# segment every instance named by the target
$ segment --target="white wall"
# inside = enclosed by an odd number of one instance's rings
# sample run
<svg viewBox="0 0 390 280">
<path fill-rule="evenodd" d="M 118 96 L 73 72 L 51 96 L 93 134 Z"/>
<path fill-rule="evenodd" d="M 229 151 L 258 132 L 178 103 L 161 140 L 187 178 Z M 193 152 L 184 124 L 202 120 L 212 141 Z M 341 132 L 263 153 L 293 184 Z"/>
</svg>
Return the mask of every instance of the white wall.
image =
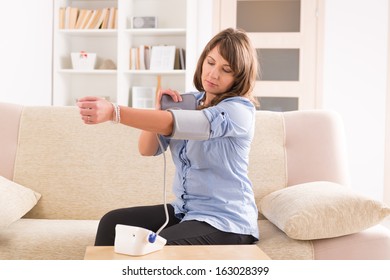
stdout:
<svg viewBox="0 0 390 280">
<path fill-rule="evenodd" d="M 205 46 L 214 34 L 213 33 L 213 2 L 209 0 L 193 0 L 189 1 L 188 0 L 189 6 L 187 9 L 188 15 L 187 17 L 191 17 L 189 20 L 190 22 L 195 21 L 197 22 L 193 26 L 187 27 L 187 31 L 196 36 L 187 36 L 187 55 L 188 53 L 187 62 L 187 72 L 186 83 L 188 91 L 194 91 L 196 90 L 193 84 L 193 75 L 194 75 L 198 59 L 202 52 Z M 193 54 L 189 55 L 192 51 Z"/>
<path fill-rule="evenodd" d="M 386 136 L 385 140 L 386 142 L 385 153 L 386 151 L 385 158 L 385 177 L 384 182 L 385 186 L 384 193 L 384 201 L 390 206 L 390 172 L 387 171 L 390 170 L 390 5 L 388 5 L 388 46 L 387 69 L 387 87 L 386 110 L 386 116 L 387 114 L 386 123 Z M 390 216 L 387 221 L 390 228 Z"/>
<path fill-rule="evenodd" d="M 388 0 L 325 0 L 324 77 L 323 83 L 324 107 L 338 111 L 342 116 L 346 127 L 352 185 L 355 189 L 378 199 L 383 199 L 384 187 L 385 112 L 387 68 L 388 26 Z"/>
<path fill-rule="evenodd" d="M 51 90 L 52 38 L 52 1 L 42 0 L 35 1 L 23 0 L 18 1 L 3 1 L 1 5 L 2 14 L 0 18 L 0 26 L 1 42 L 0 46 L 1 60 L 1 65 L 0 72 L 1 76 L 0 91 L 0 102 L 6 102 L 30 105 L 51 105 Z"/>
</svg>

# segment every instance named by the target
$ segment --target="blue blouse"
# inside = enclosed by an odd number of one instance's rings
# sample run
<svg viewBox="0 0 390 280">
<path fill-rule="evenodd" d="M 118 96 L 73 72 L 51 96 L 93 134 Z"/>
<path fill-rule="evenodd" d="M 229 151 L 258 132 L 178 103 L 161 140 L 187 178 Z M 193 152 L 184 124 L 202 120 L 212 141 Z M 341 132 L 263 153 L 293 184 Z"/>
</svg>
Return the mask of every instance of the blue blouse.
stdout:
<svg viewBox="0 0 390 280">
<path fill-rule="evenodd" d="M 255 111 L 254 105 L 247 98 L 237 97 L 232 97 L 224 100 L 215 106 L 203 109 L 202 111 L 210 122 L 210 138 L 204 141 L 194 140 L 177 140 L 167 137 L 159 136 L 165 149 L 169 145 L 176 170 L 173 185 L 173 189 L 176 199 L 172 204 L 175 210 L 176 216 L 184 221 L 189 220 L 196 220 L 205 222 L 222 231 L 243 234 L 251 235 L 258 239 L 259 235 L 257 222 L 258 214 L 251 182 L 247 173 L 250 147 L 254 133 Z M 198 101 L 203 97 L 204 93 L 195 93 Z"/>
</svg>

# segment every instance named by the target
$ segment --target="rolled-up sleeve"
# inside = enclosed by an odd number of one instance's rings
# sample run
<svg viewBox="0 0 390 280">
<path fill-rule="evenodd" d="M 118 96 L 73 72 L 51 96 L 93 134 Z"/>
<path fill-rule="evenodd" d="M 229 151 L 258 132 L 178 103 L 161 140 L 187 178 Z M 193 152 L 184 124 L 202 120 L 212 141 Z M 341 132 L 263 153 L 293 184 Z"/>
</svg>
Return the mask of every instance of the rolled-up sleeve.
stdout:
<svg viewBox="0 0 390 280">
<path fill-rule="evenodd" d="M 222 102 L 216 106 L 204 109 L 203 111 L 205 115 L 209 121 L 210 125 L 210 138 L 225 137 L 239 137 L 248 133 L 252 128 L 253 120 L 253 116 L 254 106 L 248 101 L 234 101 L 232 102 Z"/>
</svg>

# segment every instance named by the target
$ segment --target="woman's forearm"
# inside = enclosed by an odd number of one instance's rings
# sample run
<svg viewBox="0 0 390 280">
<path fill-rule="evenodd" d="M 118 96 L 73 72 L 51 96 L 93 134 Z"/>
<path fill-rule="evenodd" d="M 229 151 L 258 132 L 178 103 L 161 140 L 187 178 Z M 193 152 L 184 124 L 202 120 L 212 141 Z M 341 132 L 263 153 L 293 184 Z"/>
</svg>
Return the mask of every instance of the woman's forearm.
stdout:
<svg viewBox="0 0 390 280">
<path fill-rule="evenodd" d="M 88 96 L 78 99 L 77 105 L 80 109 L 80 114 L 84 123 L 91 125 L 113 120 L 118 121 L 123 124 L 129 126 L 143 130 L 156 133 L 163 135 L 170 135 L 173 130 L 173 117 L 171 113 L 167 111 L 159 110 L 138 109 L 124 106 L 119 106 L 119 108 L 108 101 L 101 98 Z M 116 113 L 120 113 L 120 117 L 116 116 Z"/>
<path fill-rule="evenodd" d="M 125 125 L 140 129 L 146 131 L 155 133 L 163 135 L 170 135 L 173 130 L 173 117 L 171 113 L 167 111 L 155 110 L 142 109 L 138 109 L 122 106 L 121 105 L 120 111 L 120 115 L 121 123 Z"/>
<path fill-rule="evenodd" d="M 171 135 L 173 131 L 173 116 L 169 111 L 157 110 L 139 109 L 123 106 L 117 106 L 101 98 L 95 97 L 85 97 L 79 99 L 77 103 L 80 109 L 80 113 L 84 122 L 89 125 L 96 124 L 112 120 L 128 126 L 142 130 L 139 140 L 138 145 L 139 152 L 143 155 L 148 156 L 154 155 L 157 151 L 159 144 L 157 138 L 157 134 L 164 135 Z"/>
<path fill-rule="evenodd" d="M 144 156 L 151 156 L 155 155 L 158 149 L 159 145 L 157 138 L 158 136 L 157 134 L 152 132 L 146 131 L 142 131 L 139 137 L 138 144 L 138 149 L 140 154 Z"/>
</svg>

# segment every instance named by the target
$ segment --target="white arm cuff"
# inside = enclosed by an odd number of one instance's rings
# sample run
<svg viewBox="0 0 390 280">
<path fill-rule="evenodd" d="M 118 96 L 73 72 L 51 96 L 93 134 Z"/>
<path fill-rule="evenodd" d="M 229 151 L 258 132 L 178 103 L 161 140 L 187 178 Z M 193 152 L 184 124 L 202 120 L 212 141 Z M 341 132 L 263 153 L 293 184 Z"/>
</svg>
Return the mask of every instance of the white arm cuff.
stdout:
<svg viewBox="0 0 390 280">
<path fill-rule="evenodd" d="M 172 113 L 174 120 L 174 124 L 173 133 L 168 137 L 172 139 L 193 140 L 205 140 L 209 139 L 210 133 L 210 125 L 209 121 L 203 112 L 198 110 L 167 110 Z"/>
</svg>

